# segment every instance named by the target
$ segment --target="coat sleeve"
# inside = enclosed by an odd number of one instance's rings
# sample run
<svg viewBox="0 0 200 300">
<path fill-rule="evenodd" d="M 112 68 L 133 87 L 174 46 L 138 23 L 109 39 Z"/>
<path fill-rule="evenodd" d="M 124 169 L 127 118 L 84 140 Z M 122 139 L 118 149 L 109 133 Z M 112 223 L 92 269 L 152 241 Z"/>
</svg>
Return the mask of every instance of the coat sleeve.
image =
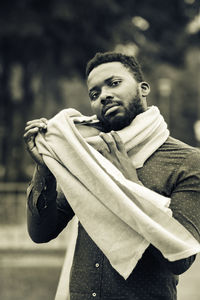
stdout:
<svg viewBox="0 0 200 300">
<path fill-rule="evenodd" d="M 55 177 L 52 175 L 45 177 L 41 176 L 36 168 L 32 180 L 28 188 L 27 193 L 27 222 L 28 232 L 32 240 L 37 243 L 44 243 L 49 241 L 57 237 L 62 230 L 63 230 L 74 215 L 74 213 L 61 191 L 57 186 Z"/>
<path fill-rule="evenodd" d="M 176 172 L 175 177 L 176 179 L 174 188 L 171 197 L 171 202 L 170 207 L 173 213 L 173 217 L 179 221 L 195 238 L 200 243 L 200 151 L 196 150 L 196 152 L 193 152 L 186 157 L 183 162 L 179 168 Z"/>
<path fill-rule="evenodd" d="M 195 238 L 200 243 L 200 151 L 197 150 L 187 155 L 183 162 L 176 171 L 173 175 L 174 177 L 174 187 L 173 191 L 171 195 L 171 202 L 170 207 L 173 213 L 173 217 L 187 229 Z M 164 258 L 160 252 L 155 248 L 151 245 L 150 250 L 154 256 L 155 256 L 161 261 L 175 274 L 181 274 L 190 268 L 196 257 L 195 255 L 190 257 L 173 262 L 171 262 Z"/>
</svg>

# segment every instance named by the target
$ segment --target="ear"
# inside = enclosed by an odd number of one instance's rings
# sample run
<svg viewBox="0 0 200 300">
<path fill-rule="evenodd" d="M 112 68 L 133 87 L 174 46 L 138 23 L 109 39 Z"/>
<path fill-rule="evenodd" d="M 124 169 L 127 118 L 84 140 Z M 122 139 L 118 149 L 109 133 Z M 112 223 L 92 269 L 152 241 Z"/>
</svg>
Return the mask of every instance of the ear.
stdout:
<svg viewBox="0 0 200 300">
<path fill-rule="evenodd" d="M 146 97 L 150 92 L 150 85 L 146 82 L 140 82 L 139 85 L 140 92 L 142 97 Z"/>
</svg>

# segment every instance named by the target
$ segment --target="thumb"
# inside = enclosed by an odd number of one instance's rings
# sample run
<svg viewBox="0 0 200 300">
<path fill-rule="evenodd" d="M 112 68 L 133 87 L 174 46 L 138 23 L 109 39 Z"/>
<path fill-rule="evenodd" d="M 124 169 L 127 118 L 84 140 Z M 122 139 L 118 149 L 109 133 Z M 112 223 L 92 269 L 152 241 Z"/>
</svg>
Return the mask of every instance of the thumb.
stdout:
<svg viewBox="0 0 200 300">
<path fill-rule="evenodd" d="M 45 165 L 44 161 L 41 154 L 39 153 L 36 146 L 34 144 L 34 146 L 29 148 L 28 146 L 27 149 L 30 155 L 35 162 L 40 165 Z"/>
</svg>

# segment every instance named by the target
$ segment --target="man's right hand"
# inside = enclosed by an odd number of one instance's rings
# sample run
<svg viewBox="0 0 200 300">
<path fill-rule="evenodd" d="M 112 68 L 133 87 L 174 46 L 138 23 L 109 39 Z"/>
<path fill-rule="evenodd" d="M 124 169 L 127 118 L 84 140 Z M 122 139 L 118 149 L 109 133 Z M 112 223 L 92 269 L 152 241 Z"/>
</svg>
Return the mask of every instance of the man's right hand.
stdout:
<svg viewBox="0 0 200 300">
<path fill-rule="evenodd" d="M 35 142 L 35 138 L 39 131 L 44 131 L 47 129 L 47 125 L 48 121 L 46 118 L 40 118 L 42 119 L 31 120 L 33 121 L 28 121 L 26 124 L 25 131 L 23 136 L 26 146 L 27 150 L 34 161 L 41 167 L 47 168 L 45 165 L 45 164 L 41 155 L 38 151 Z"/>
</svg>

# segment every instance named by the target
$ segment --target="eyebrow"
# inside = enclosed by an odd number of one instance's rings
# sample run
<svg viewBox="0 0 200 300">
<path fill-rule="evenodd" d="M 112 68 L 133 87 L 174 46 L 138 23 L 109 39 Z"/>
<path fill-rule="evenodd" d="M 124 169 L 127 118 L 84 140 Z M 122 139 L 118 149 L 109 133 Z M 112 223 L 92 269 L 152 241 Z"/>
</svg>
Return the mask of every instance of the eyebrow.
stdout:
<svg viewBox="0 0 200 300">
<path fill-rule="evenodd" d="M 103 81 L 105 82 L 103 83 L 108 83 L 109 82 L 113 79 L 119 76 L 117 75 L 113 75 L 111 76 Z M 97 90 L 98 88 L 98 86 L 96 86 L 92 87 L 89 91 L 89 93 L 93 91 L 93 90 Z"/>
</svg>

